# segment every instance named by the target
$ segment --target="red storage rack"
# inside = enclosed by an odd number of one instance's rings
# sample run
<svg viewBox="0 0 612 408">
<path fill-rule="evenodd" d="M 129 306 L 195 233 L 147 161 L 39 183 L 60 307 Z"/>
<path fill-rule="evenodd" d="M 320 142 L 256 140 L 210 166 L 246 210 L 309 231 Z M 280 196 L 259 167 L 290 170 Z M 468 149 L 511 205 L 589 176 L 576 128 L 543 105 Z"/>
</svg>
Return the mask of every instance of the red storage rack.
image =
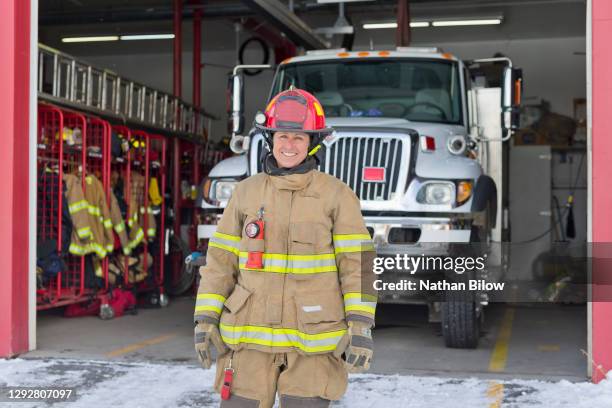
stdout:
<svg viewBox="0 0 612 408">
<path fill-rule="evenodd" d="M 166 187 L 166 139 L 158 135 L 151 135 L 145 131 L 130 129 L 124 126 L 114 126 L 113 130 L 131 146 L 121 159 L 114 158 L 110 168 L 121 176 L 124 184 L 123 193 L 126 203 L 129 209 L 132 195 L 136 198 L 136 207 L 126 211 L 126 223 L 130 231 L 142 229 L 142 236 L 130 234 L 133 245 L 130 257 L 138 259 L 139 266 L 138 271 L 147 271 L 145 278 L 137 279 L 138 275 L 134 269 L 130 275 L 130 259 L 126 257 L 124 261 L 123 270 L 128 272 L 123 275 L 122 286 L 140 292 L 156 292 L 163 295 L 164 267 L 163 262 L 164 254 L 165 203 L 162 199 L 159 209 L 159 214 L 155 216 L 156 221 L 155 236 L 150 235 L 149 215 L 151 211 L 149 192 L 150 177 L 154 176 L 158 178 L 159 185 L 162 196 Z M 133 211 L 137 212 L 137 221 L 130 220 Z M 153 166 L 151 158 L 152 154 L 156 159 Z M 140 182 L 133 182 L 137 177 Z"/>
<path fill-rule="evenodd" d="M 161 198 L 161 204 L 157 205 L 158 209 L 157 238 L 157 249 L 153 255 L 155 260 L 154 268 L 155 278 L 155 283 L 160 291 L 161 296 L 163 293 L 165 272 L 164 268 L 165 260 L 166 226 L 165 222 L 166 214 L 165 200 L 167 169 L 166 163 L 167 142 L 166 138 L 160 135 L 149 135 L 147 146 L 150 165 L 150 177 L 157 177 Z"/>
<path fill-rule="evenodd" d="M 52 240 L 56 240 L 56 250 L 58 255 L 65 263 L 57 275 L 45 281 L 43 273 L 37 285 L 37 309 L 41 310 L 61 306 L 86 300 L 91 293 L 86 289 L 84 276 L 85 266 L 84 256 L 74 256 L 65 251 L 67 244 L 62 249 L 62 241 L 70 241 L 70 237 L 63 236 L 62 223 L 66 223 L 67 207 L 63 195 L 63 178 L 65 173 L 81 173 L 81 183 L 84 183 L 85 158 L 87 138 L 86 117 L 75 112 L 65 111 L 51 105 L 39 104 L 38 145 L 38 153 L 37 218 L 37 240 L 39 247 Z M 63 140 L 71 130 L 74 134 L 77 128 L 81 134 L 81 148 L 76 145 L 70 146 Z"/>
</svg>

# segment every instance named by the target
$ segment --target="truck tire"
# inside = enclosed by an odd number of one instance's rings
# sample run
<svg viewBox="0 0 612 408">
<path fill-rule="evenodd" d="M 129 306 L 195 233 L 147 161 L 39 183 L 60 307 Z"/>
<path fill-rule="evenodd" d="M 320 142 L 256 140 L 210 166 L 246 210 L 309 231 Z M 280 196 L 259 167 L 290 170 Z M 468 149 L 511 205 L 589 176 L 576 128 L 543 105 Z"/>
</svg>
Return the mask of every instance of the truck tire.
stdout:
<svg viewBox="0 0 612 408">
<path fill-rule="evenodd" d="M 480 319 L 477 312 L 473 294 L 469 292 L 461 290 L 462 291 L 446 291 L 444 301 L 442 304 L 442 332 L 446 347 L 453 348 L 473 349 L 477 347 L 480 335 Z"/>
<path fill-rule="evenodd" d="M 479 342 L 481 317 L 476 302 L 476 295 L 474 291 L 467 290 L 445 291 L 441 309 L 442 334 L 445 342 L 446 347 L 453 348 L 472 349 L 477 348 Z M 451 248 L 451 255 L 459 257 L 472 256 L 478 256 L 476 247 L 481 239 L 481 231 L 472 231 L 472 235 L 470 241 L 471 245 L 459 244 L 455 247 Z M 454 272 L 450 272 L 445 275 L 446 282 L 463 283 L 468 287 L 468 281 L 474 277 L 474 273 L 466 272 L 460 275 Z"/>
</svg>

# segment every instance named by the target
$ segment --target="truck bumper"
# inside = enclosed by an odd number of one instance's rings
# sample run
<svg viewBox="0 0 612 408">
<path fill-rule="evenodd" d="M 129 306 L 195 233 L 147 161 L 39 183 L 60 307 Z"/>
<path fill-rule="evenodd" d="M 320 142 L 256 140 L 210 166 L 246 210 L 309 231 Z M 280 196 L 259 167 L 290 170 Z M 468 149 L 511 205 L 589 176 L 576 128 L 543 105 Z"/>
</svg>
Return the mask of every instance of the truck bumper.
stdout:
<svg viewBox="0 0 612 408">
<path fill-rule="evenodd" d="M 364 217 L 366 224 L 375 243 L 378 257 L 393 257 L 398 254 L 418 257 L 422 256 L 435 257 L 449 256 L 450 246 L 457 243 L 469 243 L 471 234 L 471 223 L 463 220 L 446 217 Z M 440 301 L 440 297 L 430 291 L 410 290 L 377 290 L 380 303 L 427 304 Z M 416 287 L 421 279 L 426 279 L 432 281 L 444 279 L 444 273 L 436 271 L 417 271 L 413 274 L 407 271 L 387 270 L 377 278 L 387 283 L 413 282 Z"/>
</svg>

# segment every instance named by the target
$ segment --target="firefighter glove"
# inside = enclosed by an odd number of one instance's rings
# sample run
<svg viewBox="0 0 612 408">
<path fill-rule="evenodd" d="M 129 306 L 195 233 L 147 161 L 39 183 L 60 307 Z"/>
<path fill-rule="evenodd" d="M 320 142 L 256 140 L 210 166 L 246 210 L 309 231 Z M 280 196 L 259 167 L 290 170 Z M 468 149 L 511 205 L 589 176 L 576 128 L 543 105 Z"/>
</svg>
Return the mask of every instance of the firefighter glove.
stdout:
<svg viewBox="0 0 612 408">
<path fill-rule="evenodd" d="M 371 324 L 364 322 L 350 320 L 348 324 L 347 334 L 342 338 L 336 350 L 336 355 L 341 354 L 344 350 L 346 368 L 349 373 L 357 373 L 366 371 L 370 368 L 371 359 L 373 355 L 373 341 L 371 333 Z"/>
<path fill-rule="evenodd" d="M 202 367 L 207 369 L 211 367 L 212 363 L 211 349 L 210 345 L 212 344 L 215 348 L 218 356 L 222 355 L 228 351 L 228 349 L 221 337 L 217 324 L 210 323 L 198 322 L 195 328 L 194 333 L 195 349 Z"/>
</svg>

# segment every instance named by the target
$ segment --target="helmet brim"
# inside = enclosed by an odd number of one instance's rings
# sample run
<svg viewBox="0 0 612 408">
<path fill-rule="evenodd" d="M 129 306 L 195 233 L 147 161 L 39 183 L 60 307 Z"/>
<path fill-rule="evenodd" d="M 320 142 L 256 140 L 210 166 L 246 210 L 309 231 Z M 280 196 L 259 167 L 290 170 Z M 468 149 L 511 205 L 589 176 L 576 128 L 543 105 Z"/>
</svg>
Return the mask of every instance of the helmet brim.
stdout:
<svg viewBox="0 0 612 408">
<path fill-rule="evenodd" d="M 326 128 L 314 130 L 307 130 L 292 128 L 272 128 L 266 127 L 262 125 L 256 124 L 255 127 L 260 130 L 271 132 L 285 132 L 304 133 L 310 135 L 327 135 L 331 134 L 334 130 L 333 128 Z"/>
</svg>

